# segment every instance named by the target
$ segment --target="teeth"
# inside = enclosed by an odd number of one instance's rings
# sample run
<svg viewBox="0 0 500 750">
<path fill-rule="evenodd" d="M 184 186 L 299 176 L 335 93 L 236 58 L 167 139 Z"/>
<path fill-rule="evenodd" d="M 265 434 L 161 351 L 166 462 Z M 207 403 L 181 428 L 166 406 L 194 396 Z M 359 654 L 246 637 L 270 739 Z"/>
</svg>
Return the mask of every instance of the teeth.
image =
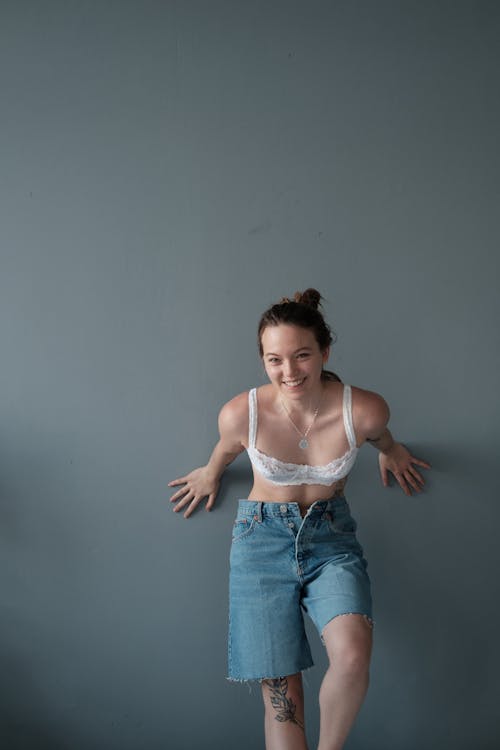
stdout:
<svg viewBox="0 0 500 750">
<path fill-rule="evenodd" d="M 303 382 L 305 378 L 301 378 L 303 379 L 292 381 L 284 381 L 285 384 L 289 386 L 295 386 L 299 385 Z"/>
</svg>

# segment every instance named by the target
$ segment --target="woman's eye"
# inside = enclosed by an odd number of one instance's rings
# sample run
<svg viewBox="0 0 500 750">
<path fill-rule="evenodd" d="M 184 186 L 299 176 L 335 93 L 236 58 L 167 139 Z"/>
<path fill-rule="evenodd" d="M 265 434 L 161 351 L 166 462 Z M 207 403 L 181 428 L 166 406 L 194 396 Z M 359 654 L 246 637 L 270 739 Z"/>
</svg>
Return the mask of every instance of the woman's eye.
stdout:
<svg viewBox="0 0 500 750">
<path fill-rule="evenodd" d="M 308 356 L 308 354 L 306 353 L 302 353 L 297 356 L 300 358 L 307 358 Z"/>
<path fill-rule="evenodd" d="M 268 360 L 271 364 L 275 364 L 278 363 L 279 360 L 276 358 L 271 358 Z"/>
</svg>

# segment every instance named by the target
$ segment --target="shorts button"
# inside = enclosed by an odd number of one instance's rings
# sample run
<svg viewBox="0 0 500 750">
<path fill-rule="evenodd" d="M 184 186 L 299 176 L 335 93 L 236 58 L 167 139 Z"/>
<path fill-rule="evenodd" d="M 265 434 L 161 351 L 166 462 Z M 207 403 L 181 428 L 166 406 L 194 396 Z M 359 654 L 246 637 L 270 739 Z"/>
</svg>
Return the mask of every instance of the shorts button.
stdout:
<svg viewBox="0 0 500 750">
<path fill-rule="evenodd" d="M 280 504 L 280 512 L 283 514 L 287 513 L 287 506 L 286 504 L 282 504 L 281 506 Z"/>
</svg>

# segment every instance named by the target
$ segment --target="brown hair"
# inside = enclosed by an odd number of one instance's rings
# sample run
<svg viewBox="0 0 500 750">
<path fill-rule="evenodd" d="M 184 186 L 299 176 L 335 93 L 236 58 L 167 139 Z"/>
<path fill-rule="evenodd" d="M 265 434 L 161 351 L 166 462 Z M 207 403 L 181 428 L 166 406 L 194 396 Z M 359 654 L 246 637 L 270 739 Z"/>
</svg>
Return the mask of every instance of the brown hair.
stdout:
<svg viewBox="0 0 500 750">
<path fill-rule="evenodd" d="M 285 297 L 265 311 L 261 317 L 258 328 L 258 344 L 260 356 L 263 357 L 262 332 L 269 326 L 276 326 L 280 324 L 293 325 L 312 330 L 319 347 L 322 352 L 335 341 L 331 330 L 319 309 L 323 296 L 315 289 L 309 288 L 302 292 L 296 292 L 293 299 Z M 331 380 L 342 382 L 336 374 L 327 370 L 323 370 L 321 376 L 322 380 Z"/>
</svg>

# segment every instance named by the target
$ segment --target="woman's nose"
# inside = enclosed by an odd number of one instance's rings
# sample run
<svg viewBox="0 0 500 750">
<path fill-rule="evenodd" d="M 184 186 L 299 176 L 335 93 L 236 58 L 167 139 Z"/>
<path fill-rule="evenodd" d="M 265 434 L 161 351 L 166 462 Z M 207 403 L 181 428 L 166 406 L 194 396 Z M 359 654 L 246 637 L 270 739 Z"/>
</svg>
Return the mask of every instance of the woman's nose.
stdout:
<svg viewBox="0 0 500 750">
<path fill-rule="evenodd" d="M 294 363 L 287 363 L 285 362 L 283 366 L 283 371 L 286 378 L 292 379 L 292 378 L 296 373 L 296 368 Z"/>
</svg>

